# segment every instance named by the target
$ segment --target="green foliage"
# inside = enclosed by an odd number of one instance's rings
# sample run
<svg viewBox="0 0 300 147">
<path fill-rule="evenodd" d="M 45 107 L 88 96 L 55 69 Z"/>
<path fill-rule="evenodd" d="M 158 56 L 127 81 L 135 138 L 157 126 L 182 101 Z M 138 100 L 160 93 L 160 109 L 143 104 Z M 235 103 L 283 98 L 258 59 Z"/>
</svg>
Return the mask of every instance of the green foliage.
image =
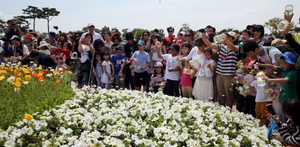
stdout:
<svg viewBox="0 0 300 147">
<path fill-rule="evenodd" d="M 25 17 L 28 19 L 33 19 L 33 29 L 35 29 L 35 21 L 36 19 L 41 17 L 42 11 L 42 10 L 34 6 L 28 6 L 28 8 L 24 9 L 22 9 L 23 13 L 24 14 L 28 15 Z"/>
<path fill-rule="evenodd" d="M 46 7 L 42 8 L 42 11 L 40 15 L 40 18 L 48 20 L 47 21 L 48 32 L 49 34 L 49 23 L 51 19 L 55 16 L 58 16 L 60 13 L 60 11 L 57 11 L 56 8 L 51 8 Z"/>
<path fill-rule="evenodd" d="M 143 32 L 148 30 L 137 28 L 139 29 L 135 29 L 135 40 L 140 40 L 141 37 Z"/>
<path fill-rule="evenodd" d="M 5 22 L 4 20 L 0 18 L 0 34 L 2 34 L 5 30 L 7 26 L 6 20 Z"/>
<path fill-rule="evenodd" d="M 0 129 L 6 130 L 8 126 L 13 124 L 15 122 L 22 120 L 24 113 L 32 114 L 38 112 L 42 113 L 44 111 L 53 108 L 57 105 L 63 104 L 65 100 L 70 98 L 73 94 L 72 90 L 68 84 L 58 83 L 55 81 L 55 77 L 46 77 L 45 81 L 40 81 L 35 78 L 31 79 L 28 84 L 23 84 L 20 88 L 19 92 L 15 92 L 16 86 L 10 83 L 5 79 L 0 82 L 0 88 L 2 91 L 0 94 L 0 102 L 1 100 L 0 107 Z"/>
<path fill-rule="evenodd" d="M 265 21 L 264 27 L 268 28 L 271 32 L 272 35 L 277 36 L 281 34 L 281 33 L 278 29 L 277 25 L 283 20 L 285 19 L 282 18 L 275 17 L 271 19 L 266 22 Z M 292 21 L 291 24 L 291 30 L 294 30 L 296 26 Z"/>
<path fill-rule="evenodd" d="M 21 28 L 21 31 L 25 32 L 29 27 L 30 23 L 25 19 L 28 17 L 24 16 L 14 16 L 13 19 L 16 24 Z"/>
<path fill-rule="evenodd" d="M 232 28 L 226 28 L 228 29 L 223 29 L 216 34 L 220 34 L 225 33 L 232 31 L 235 31 L 233 32 L 238 31 L 239 33 L 239 30 Z"/>
<path fill-rule="evenodd" d="M 82 32 L 88 32 L 88 31 L 87 27 L 83 27 L 82 30 Z M 101 30 L 96 28 L 95 29 L 96 34 L 97 33 L 101 33 Z M 78 32 L 80 32 L 79 30 Z"/>
</svg>

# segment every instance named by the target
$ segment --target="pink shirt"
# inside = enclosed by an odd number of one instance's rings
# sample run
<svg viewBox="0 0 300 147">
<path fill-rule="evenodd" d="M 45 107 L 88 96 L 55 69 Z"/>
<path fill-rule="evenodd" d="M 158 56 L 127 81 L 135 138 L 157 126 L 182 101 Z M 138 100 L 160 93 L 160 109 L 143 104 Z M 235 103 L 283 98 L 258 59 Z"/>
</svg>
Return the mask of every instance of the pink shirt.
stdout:
<svg viewBox="0 0 300 147">
<path fill-rule="evenodd" d="M 189 69 L 185 69 L 183 66 L 182 71 L 182 77 L 180 83 L 180 85 L 191 87 L 192 87 L 192 81 L 190 77 L 191 73 L 191 70 Z"/>
</svg>

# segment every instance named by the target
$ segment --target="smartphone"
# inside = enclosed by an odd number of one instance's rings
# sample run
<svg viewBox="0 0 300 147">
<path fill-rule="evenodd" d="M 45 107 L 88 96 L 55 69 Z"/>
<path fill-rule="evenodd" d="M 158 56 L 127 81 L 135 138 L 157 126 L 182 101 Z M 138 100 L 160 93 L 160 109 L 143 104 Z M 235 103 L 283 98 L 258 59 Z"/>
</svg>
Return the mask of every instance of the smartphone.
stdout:
<svg viewBox="0 0 300 147">
<path fill-rule="evenodd" d="M 83 45 L 88 45 L 88 41 L 87 38 L 82 38 L 81 40 Z"/>
<path fill-rule="evenodd" d="M 276 114 L 273 108 L 272 104 L 267 104 L 266 107 L 267 110 L 270 114 L 275 115 L 276 115 Z"/>
</svg>

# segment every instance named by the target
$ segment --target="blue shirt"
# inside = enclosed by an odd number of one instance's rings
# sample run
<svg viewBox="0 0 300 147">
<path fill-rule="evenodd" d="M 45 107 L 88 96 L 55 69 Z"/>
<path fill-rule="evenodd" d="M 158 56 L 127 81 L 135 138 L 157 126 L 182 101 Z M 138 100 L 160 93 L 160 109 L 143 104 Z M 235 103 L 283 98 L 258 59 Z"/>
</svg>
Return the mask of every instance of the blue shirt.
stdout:
<svg viewBox="0 0 300 147">
<path fill-rule="evenodd" d="M 99 78 L 101 78 L 103 74 L 103 69 L 102 64 L 98 63 L 96 63 L 95 69 L 96 67 L 96 72 Z"/>
<path fill-rule="evenodd" d="M 117 54 L 112 55 L 111 60 L 111 61 L 114 65 L 114 70 L 116 75 L 118 74 L 122 66 L 122 64 L 125 64 L 126 59 L 126 55 L 122 53 L 120 56 L 115 55 Z M 125 69 L 124 67 L 122 73 L 125 74 Z"/>
<path fill-rule="evenodd" d="M 134 70 L 136 73 L 140 73 L 144 72 L 148 70 L 148 67 L 142 70 L 140 68 L 145 66 L 148 63 L 146 62 L 150 62 L 150 57 L 148 53 L 144 51 L 145 52 L 136 51 L 132 56 L 132 58 L 137 58 L 138 60 L 136 64 L 135 65 Z"/>
</svg>

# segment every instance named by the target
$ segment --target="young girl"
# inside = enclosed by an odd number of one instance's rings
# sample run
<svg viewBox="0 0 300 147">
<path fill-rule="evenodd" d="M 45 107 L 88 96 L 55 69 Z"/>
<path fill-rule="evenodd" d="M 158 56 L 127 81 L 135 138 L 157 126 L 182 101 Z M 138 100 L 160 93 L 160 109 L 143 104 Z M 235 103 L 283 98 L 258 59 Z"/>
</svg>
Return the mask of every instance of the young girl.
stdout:
<svg viewBox="0 0 300 147">
<path fill-rule="evenodd" d="M 102 57 L 100 53 L 96 52 L 95 57 L 96 61 L 94 65 L 93 72 L 95 76 L 97 84 L 97 86 L 101 86 L 101 78 L 104 72 L 103 73 L 102 61 Z"/>
<path fill-rule="evenodd" d="M 285 100 L 282 105 L 283 114 L 288 118 L 288 120 L 286 124 L 284 124 L 282 123 L 277 115 L 273 115 L 269 113 L 267 113 L 267 115 L 268 119 L 273 118 L 277 124 L 279 128 L 278 127 L 278 131 L 283 139 L 287 146 L 295 146 L 295 147 L 300 145 L 300 103 L 299 99 L 291 98 L 286 100 Z"/>
<path fill-rule="evenodd" d="M 64 71 L 63 76 L 63 81 L 66 83 L 68 83 L 74 80 L 74 77 L 75 79 L 73 72 L 74 74 L 75 69 L 74 62 L 71 58 L 72 57 L 67 57 L 69 58 L 66 58 L 65 62 L 62 67 L 63 67 Z M 68 73 L 67 71 L 71 71 L 73 73 Z"/>
<path fill-rule="evenodd" d="M 178 65 L 181 69 L 182 71 L 182 75 L 180 83 L 181 88 L 182 92 L 182 96 L 188 98 L 192 98 L 192 90 L 193 92 L 192 83 L 192 78 L 194 77 L 195 73 L 192 68 L 190 64 L 188 63 L 190 62 L 185 62 L 185 66 L 183 67 L 182 68 L 181 61 L 178 61 Z"/>
<path fill-rule="evenodd" d="M 151 77 L 151 81 L 150 83 L 152 87 L 153 91 L 154 92 L 156 93 L 161 85 L 159 84 L 162 84 L 164 81 L 164 77 L 163 66 L 161 62 L 156 62 L 154 66 L 155 67 L 154 72 Z"/>
<path fill-rule="evenodd" d="M 197 77 L 196 81 L 194 85 L 193 91 L 192 93 L 195 98 L 199 100 L 210 100 L 213 96 L 213 85 L 212 78 L 215 68 L 215 61 L 211 59 L 212 53 L 212 49 L 210 48 L 205 48 L 204 53 L 205 58 L 204 59 L 200 61 L 199 68 L 199 69 L 197 72 Z"/>
<path fill-rule="evenodd" d="M 103 68 L 103 72 L 104 71 L 102 76 L 101 79 L 102 84 L 103 82 L 103 87 L 108 88 L 109 88 L 110 79 L 111 81 L 114 76 L 114 67 L 113 69 L 109 60 L 110 59 L 110 55 L 107 51 L 103 56 L 104 60 L 102 64 Z"/>
</svg>

